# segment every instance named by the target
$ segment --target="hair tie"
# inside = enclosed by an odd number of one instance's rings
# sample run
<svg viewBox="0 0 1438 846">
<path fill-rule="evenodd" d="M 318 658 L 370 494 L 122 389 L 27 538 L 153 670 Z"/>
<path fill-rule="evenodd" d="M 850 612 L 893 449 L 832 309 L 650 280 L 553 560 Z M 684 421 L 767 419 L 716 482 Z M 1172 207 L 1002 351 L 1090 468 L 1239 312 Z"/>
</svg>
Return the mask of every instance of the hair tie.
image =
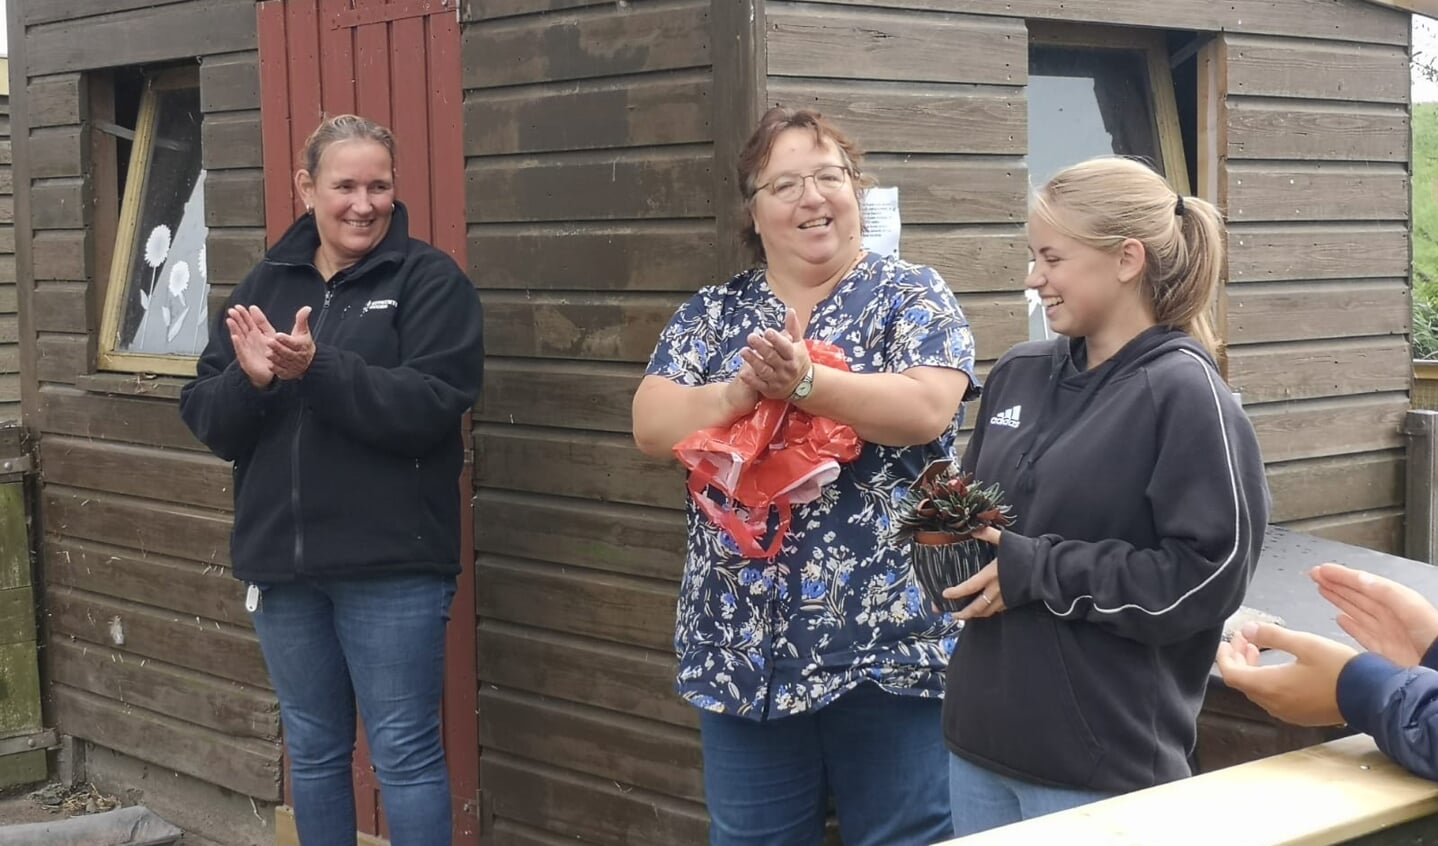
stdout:
<svg viewBox="0 0 1438 846">
<path fill-rule="evenodd" d="M 1180 216 L 1184 216 L 1185 212 L 1185 207 L 1183 195 L 1176 195 L 1175 215 Z"/>
</svg>

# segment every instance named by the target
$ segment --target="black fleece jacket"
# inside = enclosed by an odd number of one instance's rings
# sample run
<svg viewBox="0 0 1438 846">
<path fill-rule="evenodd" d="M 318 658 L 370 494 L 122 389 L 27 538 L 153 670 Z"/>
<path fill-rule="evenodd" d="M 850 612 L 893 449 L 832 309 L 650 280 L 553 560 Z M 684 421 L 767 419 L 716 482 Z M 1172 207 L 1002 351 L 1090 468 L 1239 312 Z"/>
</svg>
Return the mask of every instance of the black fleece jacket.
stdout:
<svg viewBox="0 0 1438 846">
<path fill-rule="evenodd" d="M 967 624 L 949 668 L 944 715 L 946 738 L 954 753 L 998 772 L 1040 783 L 1112 792 L 1130 791 L 1188 776 L 1196 724 L 1224 621 L 1240 604 L 1257 563 L 1270 506 L 1263 466 L 1252 427 L 1206 352 L 1185 333 L 1156 327 L 1138 336 L 1102 366 L 1085 371 L 1083 341 L 1064 339 L 1023 344 L 1010 351 L 993 369 L 963 466 L 985 483 L 1000 482 L 1014 506 L 1018 523 L 1003 534 L 996 560 L 1006 612 Z"/>
<path fill-rule="evenodd" d="M 464 451 L 459 421 L 480 393 L 483 367 L 482 311 L 476 290 L 450 256 L 409 236 L 407 212 L 397 202 L 388 233 L 370 254 L 326 283 L 312 262 L 319 236 L 312 216 L 299 219 L 234 291 L 227 305 L 258 305 L 279 331 L 288 331 L 299 308 L 310 305 L 316 355 L 303 378 L 256 389 L 238 365 L 222 311 L 216 318 L 195 379 L 182 390 L 180 412 L 187 425 L 217 456 L 234 462 L 235 517 L 231 548 L 234 576 L 247 581 L 270 583 L 309 578 L 380 576 L 411 572 L 458 573 L 460 557 L 460 474 Z"/>
</svg>

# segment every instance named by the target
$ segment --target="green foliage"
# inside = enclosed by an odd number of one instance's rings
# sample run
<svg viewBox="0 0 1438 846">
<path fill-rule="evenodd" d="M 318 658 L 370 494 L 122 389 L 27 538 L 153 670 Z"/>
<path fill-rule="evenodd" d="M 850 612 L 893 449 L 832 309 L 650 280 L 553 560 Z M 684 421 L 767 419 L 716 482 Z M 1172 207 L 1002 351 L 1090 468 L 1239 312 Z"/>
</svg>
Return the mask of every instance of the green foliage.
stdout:
<svg viewBox="0 0 1438 846">
<path fill-rule="evenodd" d="M 1412 199 L 1413 205 L 1413 276 L 1415 315 L 1415 337 L 1418 333 L 1419 303 L 1438 306 L 1438 103 L 1421 103 L 1413 105 L 1413 163 Z"/>
<path fill-rule="evenodd" d="M 985 527 L 1004 527 L 1012 523 L 1011 507 L 1003 502 L 1003 493 L 997 484 L 985 487 L 975 481 L 972 476 L 959 472 L 957 464 L 949 464 L 941 470 L 928 470 L 909 490 L 899 509 L 897 520 L 897 531 L 900 536 L 909 536 L 916 532 L 941 532 L 962 539 L 971 537 L 973 532 Z"/>
</svg>

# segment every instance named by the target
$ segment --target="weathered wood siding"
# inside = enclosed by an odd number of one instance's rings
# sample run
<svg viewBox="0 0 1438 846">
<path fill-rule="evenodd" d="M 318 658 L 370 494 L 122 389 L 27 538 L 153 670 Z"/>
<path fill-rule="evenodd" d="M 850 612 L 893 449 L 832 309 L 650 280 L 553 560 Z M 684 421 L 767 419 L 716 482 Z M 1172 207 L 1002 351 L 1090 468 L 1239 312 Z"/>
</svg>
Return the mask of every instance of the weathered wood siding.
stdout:
<svg viewBox="0 0 1438 846">
<path fill-rule="evenodd" d="M 230 470 L 192 438 L 179 419 L 175 402 L 181 380 L 95 373 L 95 350 L 116 216 L 116 160 L 94 124 L 113 120 L 113 100 L 103 68 L 199 60 L 207 195 L 209 277 L 220 296 L 254 263 L 264 245 L 254 5 L 214 0 L 172 2 L 11 0 L 12 59 L 23 66 L 15 109 L 17 169 L 27 215 L 19 221 L 21 301 L 27 308 L 23 342 L 34 350 L 26 365 L 24 420 L 40 437 L 50 716 L 61 731 L 91 743 L 98 777 L 115 779 L 110 788 L 154 791 L 158 801 L 186 815 L 200 842 L 259 843 L 252 801 L 228 802 L 224 790 L 265 803 L 280 799 L 279 713 L 242 600 L 240 585 L 229 576 Z"/>
<path fill-rule="evenodd" d="M 1227 83 L 1216 131 L 1227 165 L 1219 174 L 1220 199 L 1230 216 L 1230 274 L 1226 312 L 1230 374 L 1262 436 L 1277 522 L 1326 537 L 1386 551 L 1402 552 L 1405 456 L 1398 426 L 1408 405 L 1410 384 L 1409 75 L 1406 42 L 1361 30 L 1345 42 L 1227 34 L 1221 47 Z M 1390 17 L 1379 10 L 1365 8 L 1379 21 Z"/>
<path fill-rule="evenodd" d="M 815 107 L 839 120 L 871 153 L 867 167 L 885 184 L 900 187 L 904 258 L 936 266 L 955 289 L 974 327 L 981 361 L 992 361 L 1027 333 L 1020 287 L 1027 261 L 1021 228 L 1025 195 L 1027 19 L 1223 31 L 1217 149 L 1221 155 L 1213 194 L 1232 220 L 1230 283 L 1225 292 L 1230 381 L 1242 395 L 1261 437 L 1275 500 L 1275 522 L 1384 551 L 1401 551 L 1404 483 L 1399 422 L 1408 404 L 1409 258 L 1408 17 L 1361 2 L 1073 3 L 1039 0 L 967 3 L 962 15 L 940 0 L 796 2 L 769 0 L 765 10 L 768 52 L 767 103 Z"/>
<path fill-rule="evenodd" d="M 497 846 L 579 837 L 592 844 L 695 844 L 705 838 L 695 716 L 672 693 L 672 634 L 683 538 L 681 477 L 674 468 L 641 456 L 630 439 L 630 400 L 660 329 L 684 298 L 717 275 L 714 142 L 715 99 L 709 0 L 639 0 L 621 4 L 580 0 L 489 0 L 469 5 L 464 34 L 465 119 L 471 276 L 481 290 L 486 312 L 487 385 L 475 430 L 482 784 Z"/>
<path fill-rule="evenodd" d="M 0 97 L 0 423 L 19 420 L 21 416 L 20 364 L 18 291 L 16 283 L 13 185 L 9 97 Z"/>
</svg>

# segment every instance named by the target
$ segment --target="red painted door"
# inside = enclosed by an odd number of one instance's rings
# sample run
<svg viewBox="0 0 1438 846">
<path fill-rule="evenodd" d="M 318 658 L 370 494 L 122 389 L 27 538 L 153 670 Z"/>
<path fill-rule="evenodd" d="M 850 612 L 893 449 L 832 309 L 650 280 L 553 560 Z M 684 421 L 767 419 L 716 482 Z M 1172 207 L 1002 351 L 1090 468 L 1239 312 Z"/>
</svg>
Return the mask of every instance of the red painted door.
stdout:
<svg viewBox="0 0 1438 846">
<path fill-rule="evenodd" d="M 466 266 L 462 100 L 458 0 L 264 0 L 258 4 L 259 46 L 267 231 L 272 243 L 301 211 L 292 183 L 299 149 L 324 115 L 355 113 L 389 126 L 397 136 L 397 193 L 409 209 L 412 234 L 451 254 L 462 267 Z M 460 846 L 479 843 L 476 642 L 472 507 L 472 460 L 467 456 L 459 489 L 463 518 L 461 548 L 465 564 L 453 605 L 447 643 L 447 672 L 444 705 L 444 736 L 452 783 L 455 843 Z M 378 785 L 362 735 L 355 763 L 359 833 L 387 835 L 378 795 Z"/>
</svg>

